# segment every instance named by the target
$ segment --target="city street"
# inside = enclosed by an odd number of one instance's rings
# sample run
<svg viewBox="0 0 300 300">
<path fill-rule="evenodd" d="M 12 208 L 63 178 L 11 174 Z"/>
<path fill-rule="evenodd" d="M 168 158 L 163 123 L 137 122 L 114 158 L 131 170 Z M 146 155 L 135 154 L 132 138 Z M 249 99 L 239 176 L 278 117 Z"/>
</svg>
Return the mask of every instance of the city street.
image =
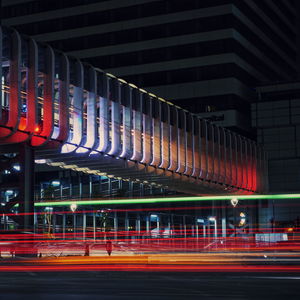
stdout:
<svg viewBox="0 0 300 300">
<path fill-rule="evenodd" d="M 299 283 L 300 278 L 299 274 L 295 274 L 246 273 L 191 273 L 179 272 L 175 273 L 163 272 L 52 272 L 23 272 L 21 273 L 0 273 L 0 281 L 1 299 L 9 299 L 13 300 L 24 299 L 39 299 L 43 300 L 54 299 L 106 299 L 153 299 L 157 300 L 162 299 L 290 299 L 299 299 L 300 288 Z"/>
</svg>

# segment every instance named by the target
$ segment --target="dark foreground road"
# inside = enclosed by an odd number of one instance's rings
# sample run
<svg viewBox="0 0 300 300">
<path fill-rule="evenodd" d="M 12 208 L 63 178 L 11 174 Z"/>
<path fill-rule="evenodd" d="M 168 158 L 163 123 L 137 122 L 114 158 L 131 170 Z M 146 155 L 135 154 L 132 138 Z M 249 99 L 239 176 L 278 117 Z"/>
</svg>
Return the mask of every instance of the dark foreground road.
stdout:
<svg viewBox="0 0 300 300">
<path fill-rule="evenodd" d="M 202 299 L 271 299 L 296 300 L 300 299 L 300 274 L 274 273 L 188 273 L 177 272 L 173 273 L 157 272 L 44 272 L 4 273 L 0 274 L 0 299 L 19 300 L 29 299 L 50 300 L 75 300 L 79 299 L 100 300 L 136 299 L 145 300 L 152 299 L 156 300 L 165 299 Z"/>
</svg>

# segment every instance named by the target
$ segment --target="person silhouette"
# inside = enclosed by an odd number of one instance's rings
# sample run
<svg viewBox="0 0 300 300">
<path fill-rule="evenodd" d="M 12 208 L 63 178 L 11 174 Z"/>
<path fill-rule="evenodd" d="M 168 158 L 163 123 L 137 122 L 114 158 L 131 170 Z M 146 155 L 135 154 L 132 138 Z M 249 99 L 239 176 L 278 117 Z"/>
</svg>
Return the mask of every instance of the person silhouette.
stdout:
<svg viewBox="0 0 300 300">
<path fill-rule="evenodd" d="M 112 251 L 112 242 L 109 240 L 107 240 L 106 245 L 106 250 L 109 256 L 111 255 Z"/>
</svg>

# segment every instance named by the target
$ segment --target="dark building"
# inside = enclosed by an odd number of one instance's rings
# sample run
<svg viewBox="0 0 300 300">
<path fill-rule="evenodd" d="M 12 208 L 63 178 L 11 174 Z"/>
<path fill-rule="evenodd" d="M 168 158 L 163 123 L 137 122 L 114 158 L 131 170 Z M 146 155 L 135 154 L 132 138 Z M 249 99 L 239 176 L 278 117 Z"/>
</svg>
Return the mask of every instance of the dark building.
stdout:
<svg viewBox="0 0 300 300">
<path fill-rule="evenodd" d="M 299 58 L 297 44 L 299 45 L 299 22 L 297 17 L 299 5 L 297 1 L 289 0 L 131 0 L 124 1 L 116 0 L 78 0 L 68 1 L 46 0 L 41 1 L 25 0 L 2 0 L 2 23 L 49 44 L 130 82 L 216 123 L 258 140 L 260 144 L 264 145 L 269 154 L 270 191 L 299 191 L 298 158 L 298 133 L 297 112 L 299 100 L 293 88 L 283 93 L 281 88 L 286 85 L 277 83 L 293 81 L 298 75 Z"/>
<path fill-rule="evenodd" d="M 267 83 L 293 79 L 296 74 L 296 21 L 294 1 L 280 0 L 262 0 L 258 1 L 246 0 L 185 0 L 129 0 L 125 1 L 113 0 L 109 1 L 87 0 L 62 1 L 54 0 L 33 1 L 28 0 L 3 0 L 3 24 L 14 27 L 21 32 L 32 36 L 37 40 L 46 42 L 55 48 L 60 49 L 130 82 L 196 113 L 220 111 L 212 120 L 220 120 L 222 125 L 251 136 L 250 102 L 256 99 L 255 86 Z"/>
<path fill-rule="evenodd" d="M 300 82 L 286 82 L 261 86 L 257 88 L 258 96 L 257 102 L 252 104 L 252 124 L 257 130 L 257 140 L 259 144 L 263 145 L 268 154 L 269 174 L 270 191 L 275 192 L 299 192 L 300 171 Z"/>
</svg>

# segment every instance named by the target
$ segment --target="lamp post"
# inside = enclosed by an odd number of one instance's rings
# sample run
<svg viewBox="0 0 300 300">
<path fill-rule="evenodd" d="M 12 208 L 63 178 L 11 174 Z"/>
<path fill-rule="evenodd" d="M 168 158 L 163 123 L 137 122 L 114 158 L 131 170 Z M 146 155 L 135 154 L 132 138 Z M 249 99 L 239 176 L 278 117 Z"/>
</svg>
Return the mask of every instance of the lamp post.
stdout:
<svg viewBox="0 0 300 300">
<path fill-rule="evenodd" d="M 75 240 L 76 232 L 75 234 L 76 228 L 76 217 L 75 212 L 77 208 L 77 204 L 76 203 L 72 203 L 70 206 L 70 209 L 73 213 L 73 236 Z"/>
<path fill-rule="evenodd" d="M 234 225 L 233 223 L 234 229 L 234 235 L 236 239 L 236 213 L 235 208 L 237 205 L 239 201 L 237 198 L 232 198 L 231 201 L 230 201 L 233 208 L 233 219 Z"/>
</svg>

